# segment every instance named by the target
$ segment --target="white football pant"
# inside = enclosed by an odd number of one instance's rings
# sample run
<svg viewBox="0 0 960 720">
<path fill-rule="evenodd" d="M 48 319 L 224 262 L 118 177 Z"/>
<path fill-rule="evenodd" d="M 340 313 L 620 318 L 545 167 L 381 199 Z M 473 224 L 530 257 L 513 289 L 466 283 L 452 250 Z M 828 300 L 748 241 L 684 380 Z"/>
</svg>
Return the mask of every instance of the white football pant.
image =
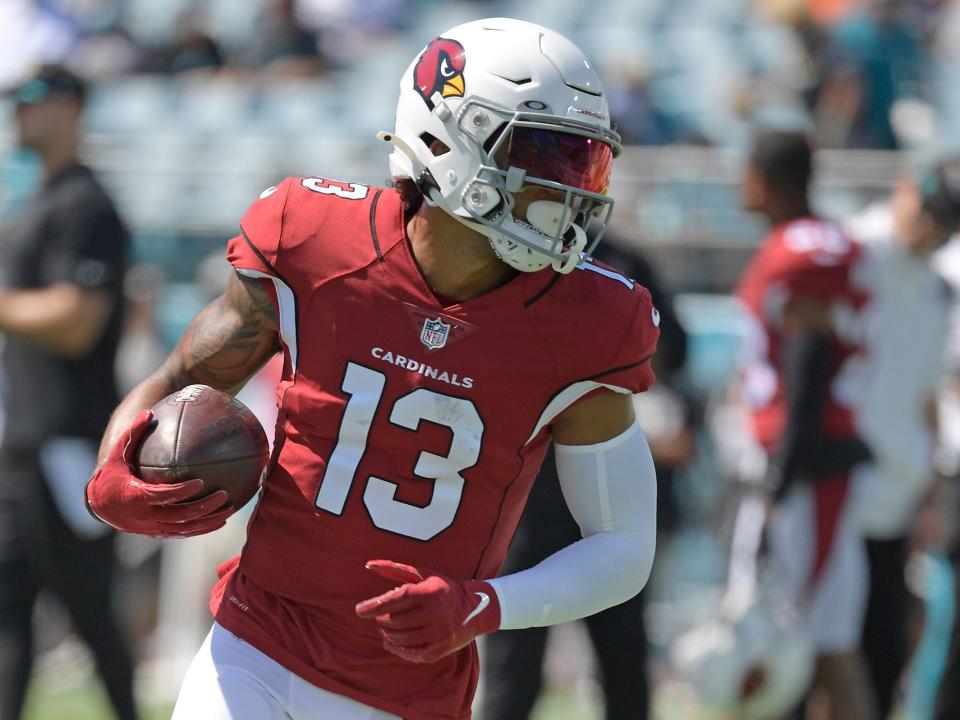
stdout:
<svg viewBox="0 0 960 720">
<path fill-rule="evenodd" d="M 770 519 L 768 536 L 771 554 L 784 589 L 797 601 L 805 620 L 806 631 L 818 654 L 849 653 L 859 648 L 869 585 L 869 571 L 865 548 L 856 521 L 868 474 L 868 467 L 861 465 L 851 471 L 848 489 L 829 543 L 829 553 L 821 572 L 812 580 L 815 546 L 824 539 L 817 539 L 817 511 L 815 505 L 815 485 L 796 482 Z"/>
<path fill-rule="evenodd" d="M 399 717 L 360 703 L 350 698 L 320 688 L 301 678 L 218 624 L 215 623 L 195 657 L 184 679 L 171 720 L 320 720 L 402 720 Z"/>
</svg>

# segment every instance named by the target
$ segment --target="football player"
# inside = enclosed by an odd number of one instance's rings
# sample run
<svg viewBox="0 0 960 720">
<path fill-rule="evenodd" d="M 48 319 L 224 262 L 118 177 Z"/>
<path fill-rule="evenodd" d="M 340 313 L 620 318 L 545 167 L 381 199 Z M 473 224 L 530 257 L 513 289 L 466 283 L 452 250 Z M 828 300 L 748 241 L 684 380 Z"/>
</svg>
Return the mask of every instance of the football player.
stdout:
<svg viewBox="0 0 960 720">
<path fill-rule="evenodd" d="M 235 390 L 274 353 L 284 353 L 276 444 L 242 554 L 222 566 L 210 602 L 216 623 L 187 674 L 174 714 L 175 718 L 404 718 L 411 720 L 469 717 L 478 675 L 476 636 L 497 630 L 554 624 L 585 616 L 635 596 L 648 578 L 654 551 L 656 493 L 652 458 L 632 411 L 631 395 L 650 387 L 659 316 L 644 288 L 583 254 L 588 223 L 601 232 L 610 216 L 609 175 L 621 143 L 610 127 L 605 91 L 593 67 L 569 40 L 537 24 L 493 18 L 457 26 L 428 43 L 401 78 L 395 131 L 379 135 L 393 146 L 390 163 L 396 186 L 381 188 L 320 177 L 290 178 L 264 191 L 241 220 L 241 233 L 229 242 L 227 256 L 235 269 L 224 295 L 199 313 L 162 367 L 122 400 L 103 439 L 101 463 L 86 489 L 90 511 L 121 530 L 167 537 L 206 533 L 222 525 L 228 512 L 222 492 L 205 495 L 202 479 L 160 487 L 141 483 L 125 460 L 151 422 L 149 408 L 172 390 L 194 382 Z M 585 537 L 529 570 L 495 579 L 535 476 L 550 442 L 555 443 L 561 489 Z"/>
<path fill-rule="evenodd" d="M 741 187 L 744 208 L 766 217 L 772 228 L 744 271 L 737 292 L 746 312 L 748 327 L 747 357 L 740 388 L 750 409 L 753 436 L 769 457 L 765 480 L 774 500 L 769 526 L 770 549 L 775 568 L 783 574 L 785 586 L 802 613 L 817 656 L 813 684 L 830 698 L 831 717 L 852 720 L 873 717 L 871 692 L 858 649 L 867 592 L 866 553 L 853 522 L 859 472 L 870 453 L 855 431 L 853 405 L 859 394 L 858 373 L 863 358 L 859 314 L 866 298 L 857 281 L 858 250 L 838 226 L 813 216 L 809 202 L 812 162 L 810 145 L 802 133 L 769 130 L 755 139 Z"/>
</svg>

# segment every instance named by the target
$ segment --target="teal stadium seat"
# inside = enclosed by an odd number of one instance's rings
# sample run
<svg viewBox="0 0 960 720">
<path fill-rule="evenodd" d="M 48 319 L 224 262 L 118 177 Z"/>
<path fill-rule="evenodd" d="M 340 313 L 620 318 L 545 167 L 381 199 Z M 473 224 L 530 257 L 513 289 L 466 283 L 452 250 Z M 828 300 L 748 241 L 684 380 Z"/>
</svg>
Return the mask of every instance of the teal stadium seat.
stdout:
<svg viewBox="0 0 960 720">
<path fill-rule="evenodd" d="M 126 76 L 100 82 L 93 87 L 85 116 L 87 128 L 93 132 L 140 134 L 147 134 L 169 128 L 175 117 L 175 96 L 172 85 L 163 79 L 150 76 Z"/>
<path fill-rule="evenodd" d="M 254 91 L 249 80 L 237 78 L 184 77 L 176 79 L 173 88 L 177 101 L 176 111 L 178 127 L 185 133 L 221 136 L 247 131 L 254 122 L 253 108 Z"/>
</svg>

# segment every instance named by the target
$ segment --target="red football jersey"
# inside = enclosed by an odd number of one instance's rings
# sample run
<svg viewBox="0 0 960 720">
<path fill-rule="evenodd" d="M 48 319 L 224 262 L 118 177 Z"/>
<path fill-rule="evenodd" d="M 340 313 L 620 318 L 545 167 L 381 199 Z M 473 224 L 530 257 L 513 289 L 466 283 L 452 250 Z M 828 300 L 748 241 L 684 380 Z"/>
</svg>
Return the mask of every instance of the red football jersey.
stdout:
<svg viewBox="0 0 960 720">
<path fill-rule="evenodd" d="M 571 274 L 522 273 L 505 285 L 476 299 L 444 307 L 425 282 L 408 244 L 398 192 L 316 178 L 292 178 L 264 192 L 241 221 L 242 234 L 229 242 L 227 257 L 237 271 L 273 285 L 286 363 L 278 390 L 277 445 L 240 559 L 227 563 L 210 602 L 217 621 L 311 683 L 412 720 L 469 717 L 478 674 L 475 644 L 434 664 L 411 664 L 384 651 L 374 623 L 356 618 L 354 604 L 388 590 L 392 584 L 364 569 L 367 560 L 385 558 L 428 568 L 456 578 L 493 578 L 498 572 L 549 441 L 549 424 L 562 410 L 602 386 L 629 394 L 644 391 L 655 379 L 649 363 L 658 338 L 658 315 L 646 290 L 605 266 L 585 261 Z"/>
<path fill-rule="evenodd" d="M 855 435 L 853 409 L 863 377 L 862 333 L 859 314 L 867 298 L 858 281 L 856 271 L 861 254 L 858 248 L 836 224 L 815 218 L 803 218 L 774 227 L 745 269 L 736 293 L 746 310 L 747 330 L 746 356 L 742 371 L 742 391 L 752 413 L 754 436 L 769 452 L 775 449 L 785 428 L 787 417 L 787 405 L 783 390 L 781 354 L 783 309 L 794 299 L 813 299 L 829 304 L 834 346 L 834 361 L 828 398 L 823 410 L 822 430 L 828 437 L 847 438 Z"/>
</svg>

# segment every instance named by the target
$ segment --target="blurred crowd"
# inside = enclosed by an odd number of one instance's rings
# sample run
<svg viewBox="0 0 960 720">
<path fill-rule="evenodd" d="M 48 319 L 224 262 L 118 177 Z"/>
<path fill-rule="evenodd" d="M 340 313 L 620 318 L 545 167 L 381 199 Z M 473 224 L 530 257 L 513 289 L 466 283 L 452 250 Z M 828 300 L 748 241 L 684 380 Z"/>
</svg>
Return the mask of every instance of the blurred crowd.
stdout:
<svg viewBox="0 0 960 720">
<path fill-rule="evenodd" d="M 289 77 L 314 77 L 350 61 L 353 49 L 402 28 L 405 15 L 405 0 L 386 0 L 374 3 L 345 2 L 299 2 L 295 0 L 271 0 L 217 8 L 215 3 L 174 2 L 154 9 L 149 4 L 116 0 L 18 1 L 7 3 L 4 10 L 12 36 L 21 38 L 23 52 L 9 53 L 5 74 L 16 73 L 24 62 L 31 60 L 65 60 L 88 77 L 103 79 L 137 73 L 177 75 L 185 73 L 224 73 L 243 74 L 264 73 Z M 231 23 L 220 22 L 227 11 L 233 16 Z"/>
<path fill-rule="evenodd" d="M 960 0 L 617 0 L 541 3 L 482 0 L 452 4 L 431 0 L 264 0 L 155 3 L 147 0 L 8 0 L 0 4 L 0 85 L 13 85 L 33 63 L 58 60 L 92 81 L 93 91 L 118 79 L 226 81 L 262 88 L 339 78 L 385 49 L 423 44 L 423 30 L 452 24 L 430 16 L 528 15 L 552 8 L 557 23 L 604 67 L 615 122 L 628 145 L 746 146 L 756 126 L 804 128 L 819 149 L 905 151 L 896 158 L 903 175 L 878 178 L 885 196 L 841 219 L 850 237 L 874 248 L 889 286 L 910 282 L 885 308 L 905 328 L 941 321 L 922 348 L 910 334 L 893 343 L 889 378 L 911 378 L 910 391 L 923 396 L 923 407 L 907 420 L 919 438 L 913 443 L 882 418 L 902 412 L 898 406 L 866 410 L 883 447 L 906 443 L 914 461 L 906 514 L 874 540 L 899 542 L 891 568 L 905 626 L 902 644 L 875 651 L 903 656 L 884 690 L 883 708 L 921 708 L 911 717 L 926 718 L 947 659 L 928 647 L 931 633 L 947 638 L 952 618 L 942 610 L 951 535 L 957 520 L 952 481 L 960 472 L 960 329 L 956 302 L 937 319 L 925 314 L 924 299 L 941 309 L 960 287 L 960 240 L 941 237 L 920 252 L 884 255 L 884 242 L 907 234 L 904 204 L 924 196 L 922 173 L 912 172 L 905 150 L 941 151 L 960 144 Z M 657 387 L 637 399 L 637 412 L 653 446 L 660 476 L 662 540 L 653 582 L 643 598 L 628 608 L 632 633 L 612 633 L 657 651 L 603 657 L 602 632 L 591 627 L 601 668 L 578 658 L 593 657 L 582 637 L 540 638 L 522 673 L 510 673 L 533 694 L 587 684 L 593 697 L 600 697 L 608 667 L 642 675 L 630 662 L 653 666 L 650 703 L 663 718 L 697 717 L 690 691 L 669 674 L 679 636 L 719 607 L 718 589 L 726 586 L 742 479 L 764 475 L 750 451 L 744 415 L 732 391 L 737 373 L 716 370 L 733 365 L 749 332 L 729 297 L 735 288 L 723 278 L 714 297 L 691 296 L 682 271 L 657 280 L 657 262 L 678 255 L 675 246 L 637 252 L 650 238 L 626 237 L 626 225 L 609 241 L 608 260 L 655 287 L 666 318 Z M 245 516 L 240 515 L 221 534 L 171 544 L 126 537 L 120 544 L 120 596 L 140 667 L 165 695 L 174 689 L 209 622 L 204 600 L 216 562 L 230 555 L 242 541 Z M 125 390 L 158 363 L 193 312 L 220 293 L 226 274 L 220 229 L 201 238 L 175 237 L 165 251 L 133 221 L 134 251 L 123 288 L 128 309 L 116 367 Z M 47 667 L 83 666 L 62 614 L 43 605 L 37 641 Z M 271 428 L 276 367 L 270 366 L 241 395 Z M 145 194 L 173 224 L 179 211 Z M 730 657 L 729 668 L 749 667 L 752 658 Z M 738 224 L 737 231 L 752 239 L 758 230 Z M 769 647 L 755 637 L 742 647 Z M 374 99 L 382 106 L 392 106 L 394 96 Z"/>
<path fill-rule="evenodd" d="M 725 145 L 744 141 L 744 123 L 787 120 L 810 123 L 820 147 L 891 149 L 915 146 L 948 136 L 957 141 L 960 98 L 949 68 L 956 62 L 960 36 L 960 4 L 952 0 L 707 0 L 578 3 L 562 0 L 552 9 L 559 25 L 595 59 L 608 81 L 613 115 L 626 142 L 637 144 L 687 143 Z M 138 0 L 7 0 L 0 9 L 5 45 L 0 57 L 0 85 L 11 84 L 30 62 L 63 61 L 82 74 L 102 81 L 136 75 L 276 80 L 321 78 L 349 71 L 392 44 L 420 43 L 418 27 L 434 27 L 439 16 L 504 15 L 521 17 L 538 12 L 540 5 L 503 0 L 465 0 L 455 4 L 424 0 L 260 0 L 243 3 L 179 1 L 159 4 Z"/>
</svg>

